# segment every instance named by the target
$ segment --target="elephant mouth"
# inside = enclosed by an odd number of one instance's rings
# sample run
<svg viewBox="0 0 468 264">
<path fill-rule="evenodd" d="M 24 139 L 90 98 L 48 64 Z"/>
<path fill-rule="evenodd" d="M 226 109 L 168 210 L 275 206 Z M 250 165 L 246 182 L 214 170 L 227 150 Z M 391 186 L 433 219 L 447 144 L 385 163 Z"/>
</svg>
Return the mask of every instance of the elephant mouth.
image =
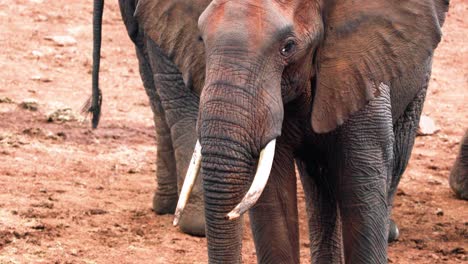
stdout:
<svg viewBox="0 0 468 264">
<path fill-rule="evenodd" d="M 249 189 L 239 204 L 230 212 L 224 217 L 228 220 L 233 220 L 238 218 L 252 207 L 258 200 L 264 190 L 269 178 L 274 158 L 276 143 L 276 139 L 273 139 L 261 150 L 257 169 L 251 185 Z M 176 209 L 173 225 L 177 226 L 179 222 L 189 198 L 191 192 L 200 171 L 202 157 L 201 152 L 201 146 L 199 141 L 197 141 L 183 185 Z"/>
</svg>

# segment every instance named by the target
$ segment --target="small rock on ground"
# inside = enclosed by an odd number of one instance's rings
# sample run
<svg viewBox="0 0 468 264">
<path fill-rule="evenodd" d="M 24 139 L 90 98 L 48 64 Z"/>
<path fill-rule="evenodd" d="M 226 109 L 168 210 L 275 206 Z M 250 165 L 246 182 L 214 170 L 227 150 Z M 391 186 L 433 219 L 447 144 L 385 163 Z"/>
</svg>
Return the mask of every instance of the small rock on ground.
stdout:
<svg viewBox="0 0 468 264">
<path fill-rule="evenodd" d="M 49 114 L 48 113 L 47 120 L 49 122 L 56 122 L 60 123 L 72 121 L 76 121 L 77 119 L 76 115 L 73 112 L 71 108 L 64 108 L 62 109 L 58 109 L 53 112 Z"/>
<path fill-rule="evenodd" d="M 421 116 L 417 133 L 418 136 L 422 136 L 431 135 L 436 133 L 440 130 L 435 123 L 431 118 L 425 115 L 421 115 Z"/>
<path fill-rule="evenodd" d="M 68 46 L 75 45 L 77 42 L 75 38 L 71 36 L 65 35 L 62 36 L 58 35 L 56 36 L 48 36 L 44 37 L 44 39 L 49 40 L 53 42 L 58 46 Z"/>
<path fill-rule="evenodd" d="M 20 104 L 20 108 L 21 107 L 24 109 L 32 111 L 37 111 L 39 108 L 38 101 L 35 99 L 29 98 L 31 99 L 27 99 L 23 100 Z"/>
</svg>

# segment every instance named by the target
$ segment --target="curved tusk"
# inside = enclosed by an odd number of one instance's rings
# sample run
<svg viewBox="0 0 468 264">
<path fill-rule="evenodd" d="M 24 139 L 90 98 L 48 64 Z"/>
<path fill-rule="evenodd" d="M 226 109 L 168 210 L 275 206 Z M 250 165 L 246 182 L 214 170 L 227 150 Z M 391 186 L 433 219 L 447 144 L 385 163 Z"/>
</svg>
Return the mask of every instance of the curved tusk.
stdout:
<svg viewBox="0 0 468 264">
<path fill-rule="evenodd" d="M 191 192 L 196 180 L 200 170 L 201 160 L 202 156 L 201 155 L 201 146 L 198 140 L 197 141 L 195 147 L 183 185 L 180 193 L 174 217 L 173 223 L 174 227 L 178 225 L 180 218 L 187 203 Z"/>
<path fill-rule="evenodd" d="M 272 139 L 260 153 L 259 161 L 255 176 L 250 188 L 242 200 L 226 217 L 229 221 L 237 218 L 248 210 L 256 203 L 263 191 L 266 185 L 269 178 L 274 158 L 275 151 L 276 139 Z"/>
</svg>

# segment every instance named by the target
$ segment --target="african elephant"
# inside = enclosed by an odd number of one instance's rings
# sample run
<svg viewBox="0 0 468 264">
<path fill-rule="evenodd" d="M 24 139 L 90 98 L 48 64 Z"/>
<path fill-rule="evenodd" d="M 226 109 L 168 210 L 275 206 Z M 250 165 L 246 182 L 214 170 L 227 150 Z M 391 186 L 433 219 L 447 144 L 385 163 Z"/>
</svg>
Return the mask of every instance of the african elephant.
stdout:
<svg viewBox="0 0 468 264">
<path fill-rule="evenodd" d="M 299 170 L 307 202 L 312 258 L 313 263 L 386 263 L 391 208 L 397 185 L 409 159 L 430 76 L 433 52 L 439 42 L 448 2 L 443 0 L 375 1 L 360 2 L 349 0 L 321 1 L 317 0 L 261 1 L 246 0 L 242 1 L 215 0 L 202 12 L 198 22 L 206 53 L 206 70 L 204 87 L 201 93 L 197 129 L 201 150 L 201 176 L 203 181 L 206 227 L 210 263 L 240 263 L 242 238 L 240 215 L 248 210 L 259 263 L 299 263 L 299 253 L 295 163 Z"/>
<path fill-rule="evenodd" d="M 150 66 L 145 67 L 155 87 L 156 94 L 160 99 L 159 107 L 170 124 L 172 118 L 190 116 L 190 122 L 197 125 L 191 144 L 198 140 L 187 178 L 202 184 L 209 263 L 241 263 L 242 232 L 241 215 L 249 210 L 258 261 L 262 263 L 299 263 L 298 221 L 295 167 L 299 170 L 307 204 L 311 257 L 313 263 L 386 263 L 388 239 L 394 239 L 397 230 L 390 218 L 396 188 L 410 156 L 430 76 L 433 52 L 441 38 L 441 29 L 448 6 L 448 0 L 369 1 L 361 2 L 350 0 L 212 0 L 179 1 L 175 0 L 139 0 L 133 17 L 127 15 L 126 25 L 134 42 L 143 47 L 140 56 Z M 201 194 L 196 183 L 192 196 Z M 171 134 L 180 130 L 169 124 Z M 184 188 L 181 198 L 188 195 Z M 186 180 L 184 187 L 193 184 Z M 182 218 L 190 207 L 190 201 Z"/>
<path fill-rule="evenodd" d="M 196 60 L 191 57 L 203 58 L 202 44 L 197 41 L 190 41 L 182 39 L 172 39 L 179 41 L 171 46 L 163 46 L 164 50 L 147 42 L 152 42 L 140 23 L 134 15 L 138 0 L 120 0 L 119 4 L 122 17 L 130 38 L 135 45 L 136 54 L 139 62 L 140 75 L 152 109 L 156 131 L 157 151 L 157 188 L 153 200 L 153 209 L 158 214 L 173 214 L 176 207 L 178 197 L 192 154 L 193 147 L 196 141 L 196 135 L 195 131 L 198 112 L 199 96 L 203 83 L 204 64 L 194 64 Z M 98 87 L 103 7 L 104 0 L 94 0 L 93 25 L 93 69 L 92 73 L 93 83 L 93 95 L 85 110 L 91 112 L 93 116 L 92 124 L 95 129 L 99 121 L 102 97 L 101 91 Z M 201 179 L 195 186 L 188 205 L 183 217 L 179 223 L 182 231 L 191 235 L 204 236 L 205 232 L 205 222 L 203 208 L 203 197 L 201 187 Z M 180 26 L 168 27 L 163 33 L 171 32 L 175 35 L 164 35 L 168 37 L 186 37 L 190 35 L 182 34 Z M 197 31 L 196 26 L 191 19 L 185 18 L 192 24 L 187 30 Z M 177 67 L 181 63 L 193 63 L 187 67 Z M 198 9 L 201 14 L 203 6 L 199 5 Z M 195 51 L 187 55 L 191 48 Z M 186 45 L 179 45 L 181 40 Z M 180 23 L 185 21 L 181 18 Z"/>
<path fill-rule="evenodd" d="M 458 197 L 465 200 L 468 200 L 468 130 L 466 130 L 460 144 L 460 148 L 456 159 L 451 171 L 449 178 L 449 183 L 451 188 Z"/>
</svg>

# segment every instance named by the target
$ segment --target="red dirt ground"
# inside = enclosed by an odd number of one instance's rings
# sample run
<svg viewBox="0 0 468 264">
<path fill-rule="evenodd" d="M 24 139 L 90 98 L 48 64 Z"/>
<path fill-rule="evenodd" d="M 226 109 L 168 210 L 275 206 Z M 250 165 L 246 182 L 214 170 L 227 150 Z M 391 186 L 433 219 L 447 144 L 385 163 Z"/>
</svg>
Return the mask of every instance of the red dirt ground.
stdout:
<svg viewBox="0 0 468 264">
<path fill-rule="evenodd" d="M 189 237 L 171 226 L 172 216 L 156 216 L 151 210 L 151 202 L 155 184 L 155 145 L 151 111 L 139 77 L 134 50 L 121 21 L 117 1 L 107 1 L 104 14 L 101 86 L 104 93 L 103 116 L 99 130 L 90 130 L 89 121 L 47 122 L 46 113 L 67 107 L 77 113 L 90 93 L 91 34 L 92 0 L 68 1 L 65 7 L 58 1 L 36 0 L 0 1 L 0 105 L 0 263 L 203 263 L 207 262 L 205 238 Z M 444 37 L 436 53 L 431 83 L 424 111 L 442 128 L 438 134 L 417 138 L 410 164 L 402 180 L 396 201 L 394 217 L 400 225 L 401 238 L 389 248 L 389 263 L 467 263 L 468 223 L 468 202 L 455 199 L 449 188 L 447 179 L 462 135 L 468 123 L 466 92 L 468 79 L 468 24 L 464 21 L 468 15 L 468 0 L 453 1 L 444 29 Z M 301 262 L 309 263 L 308 242 L 302 191 L 300 194 Z M 255 263 L 255 252 L 249 229 L 246 227 L 243 252 L 244 263 Z M 58 35 L 72 36 L 77 41 L 61 47 L 46 37 Z M 38 111 L 25 110 L 20 103 L 29 97 L 38 101 Z M 5 102 L 8 97 L 14 102 Z"/>
</svg>

